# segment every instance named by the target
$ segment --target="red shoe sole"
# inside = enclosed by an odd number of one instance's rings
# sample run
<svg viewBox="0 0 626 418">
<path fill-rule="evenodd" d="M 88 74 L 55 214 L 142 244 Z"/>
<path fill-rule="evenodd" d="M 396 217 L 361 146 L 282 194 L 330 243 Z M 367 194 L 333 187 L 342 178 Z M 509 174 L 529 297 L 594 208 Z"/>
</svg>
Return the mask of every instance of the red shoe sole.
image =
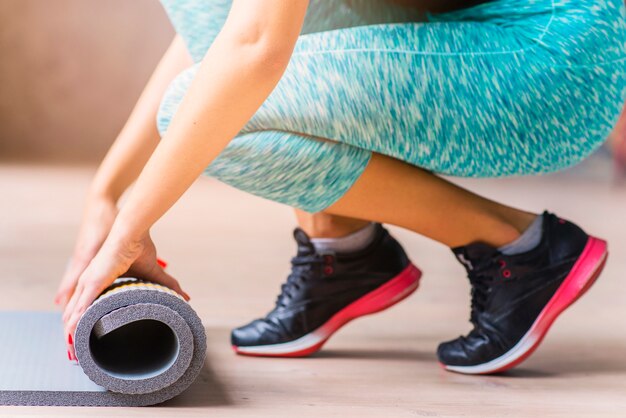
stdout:
<svg viewBox="0 0 626 418">
<path fill-rule="evenodd" d="M 363 296 L 338 312 L 324 324 L 314 331 L 293 341 L 279 344 L 255 346 L 232 346 L 236 353 L 242 355 L 270 357 L 302 357 L 310 355 L 321 349 L 327 340 L 342 327 L 353 319 L 385 310 L 401 301 L 413 293 L 419 286 L 419 282 L 422 272 L 411 263 L 400 274 L 383 285 Z"/>
</svg>

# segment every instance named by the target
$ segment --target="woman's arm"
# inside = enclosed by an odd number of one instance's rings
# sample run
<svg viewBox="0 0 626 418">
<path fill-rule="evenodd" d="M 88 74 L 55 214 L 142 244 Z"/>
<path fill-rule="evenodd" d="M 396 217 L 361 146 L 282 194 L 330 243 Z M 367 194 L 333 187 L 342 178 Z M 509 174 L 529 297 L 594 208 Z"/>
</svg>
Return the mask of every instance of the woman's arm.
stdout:
<svg viewBox="0 0 626 418">
<path fill-rule="evenodd" d="M 137 102 L 129 118 L 101 164 L 92 183 L 90 195 L 102 196 L 117 201 L 132 182 L 136 180 L 147 161 L 159 142 L 160 136 L 156 126 L 156 118 L 161 99 L 167 88 L 174 78 L 185 69 L 191 66 L 193 62 L 181 37 L 176 36 L 156 68 Z"/>
<path fill-rule="evenodd" d="M 287 66 L 300 31 L 306 10 L 307 0 L 268 0 L 256 1 L 236 0 L 222 30 L 209 50 L 197 75 L 170 126 L 168 132 L 139 177 L 136 189 L 128 199 L 116 223 L 119 235 L 136 238 L 146 232 L 181 196 L 209 164 L 226 146 L 252 116 L 273 90 Z"/>
<path fill-rule="evenodd" d="M 66 332 L 72 336 L 79 318 L 101 291 L 119 276 L 131 269 L 134 274 L 172 285 L 172 277 L 162 275 L 162 271 L 157 267 L 152 244 L 149 237 L 149 229 L 180 197 L 201 173 L 243 127 L 273 90 L 286 68 L 301 29 L 309 0 L 235 0 L 226 23 L 206 55 L 198 73 L 163 139 L 147 163 L 102 248 L 82 275 L 75 292 L 65 311 Z"/>
<path fill-rule="evenodd" d="M 159 142 L 160 136 L 156 128 L 156 117 L 161 98 L 174 77 L 193 63 L 181 37 L 176 36 L 152 75 L 129 118 L 98 170 L 89 190 L 80 229 L 72 256 L 64 274 L 55 297 L 55 302 L 63 306 L 69 301 L 79 277 L 100 248 L 109 233 L 117 214 L 117 201 L 124 192 L 136 178 Z"/>
</svg>

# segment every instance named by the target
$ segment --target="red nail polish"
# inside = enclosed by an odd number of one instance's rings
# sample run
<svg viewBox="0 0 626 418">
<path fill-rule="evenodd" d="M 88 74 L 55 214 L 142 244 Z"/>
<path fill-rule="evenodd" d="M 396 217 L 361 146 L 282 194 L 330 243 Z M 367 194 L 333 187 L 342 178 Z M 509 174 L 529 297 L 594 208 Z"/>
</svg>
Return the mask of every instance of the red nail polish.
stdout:
<svg viewBox="0 0 626 418">
<path fill-rule="evenodd" d="M 157 263 L 160 267 L 164 269 L 166 268 L 168 264 L 163 260 L 159 258 L 157 258 Z"/>
<path fill-rule="evenodd" d="M 71 362 L 72 358 L 70 351 L 68 350 L 67 352 L 68 358 Z"/>
<path fill-rule="evenodd" d="M 73 341 L 72 336 L 71 334 L 68 334 L 68 343 L 71 345 L 73 345 Z"/>
</svg>

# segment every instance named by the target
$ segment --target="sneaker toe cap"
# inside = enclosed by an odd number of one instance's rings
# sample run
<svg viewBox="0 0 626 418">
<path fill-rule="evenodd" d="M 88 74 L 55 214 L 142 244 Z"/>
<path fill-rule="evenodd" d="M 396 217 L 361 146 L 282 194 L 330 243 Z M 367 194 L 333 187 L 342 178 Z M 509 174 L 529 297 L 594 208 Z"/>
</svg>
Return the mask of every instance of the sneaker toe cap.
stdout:
<svg viewBox="0 0 626 418">
<path fill-rule="evenodd" d="M 437 356 L 440 363 L 449 366 L 467 366 L 471 362 L 471 358 L 461 338 L 457 338 L 457 339 L 441 343 L 438 347 L 437 352 Z"/>
<path fill-rule="evenodd" d="M 233 346 L 242 347 L 270 344 L 274 342 L 272 337 L 275 333 L 272 325 L 262 320 L 255 320 L 248 324 L 241 327 L 236 328 L 231 331 L 231 343 Z"/>
</svg>

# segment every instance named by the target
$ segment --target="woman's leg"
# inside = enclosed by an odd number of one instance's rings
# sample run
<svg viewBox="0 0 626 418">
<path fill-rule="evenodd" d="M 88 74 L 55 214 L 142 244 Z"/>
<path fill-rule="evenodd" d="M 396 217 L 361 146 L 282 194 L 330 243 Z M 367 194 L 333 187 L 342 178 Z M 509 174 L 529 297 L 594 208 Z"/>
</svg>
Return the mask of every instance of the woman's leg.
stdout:
<svg viewBox="0 0 626 418">
<path fill-rule="evenodd" d="M 367 175 L 356 184 L 374 152 L 448 174 L 486 176 L 543 172 L 560 168 L 584 157 L 598 145 L 610 128 L 605 122 L 615 103 L 595 106 L 590 98 L 621 96 L 624 76 L 605 66 L 604 75 L 573 72 L 561 65 L 551 69 L 543 63 L 555 64 L 549 48 L 537 49 L 535 36 L 542 36 L 550 22 L 549 1 L 540 2 L 528 11 L 521 1 L 516 10 L 528 13 L 529 19 L 519 17 L 509 26 L 497 13 L 504 3 L 497 1 L 482 10 L 484 21 L 463 20 L 424 25 L 415 24 L 363 27 L 303 36 L 292 62 L 279 86 L 244 130 L 208 169 L 207 173 L 241 189 L 312 212 L 330 207 L 332 213 L 403 225 L 452 246 L 480 240 L 497 245 L 513 240 L 532 218 L 529 214 L 482 199 L 424 171 L 389 159 L 377 157 Z M 175 86 L 164 102 L 164 127 L 193 76 L 192 68 Z M 336 201 L 354 185 L 354 189 L 341 202 Z"/>
<path fill-rule="evenodd" d="M 541 173 L 562 169 L 584 158 L 604 141 L 621 106 L 626 78 L 621 64 L 610 62 L 598 68 L 589 67 L 596 55 L 570 54 L 572 30 L 586 29 L 578 43 L 595 42 L 618 24 L 608 27 L 602 22 L 624 21 L 619 0 L 607 1 L 606 8 L 592 13 L 584 6 L 555 5 L 551 0 L 530 3 L 522 1 L 496 1 L 442 18 L 442 23 L 369 26 L 302 36 L 286 74 L 268 100 L 241 133 L 249 141 L 258 140 L 260 158 L 245 164 L 260 182 L 231 177 L 226 180 L 237 187 L 313 212 L 330 207 L 359 179 L 373 153 L 389 156 L 437 173 L 478 177 Z M 403 178 L 427 184 L 415 190 L 442 189 L 441 195 L 463 203 L 451 206 L 446 199 L 416 199 L 411 202 L 429 208 L 417 217 L 402 210 L 386 210 L 392 220 L 451 245 L 481 240 L 496 244 L 512 238 L 531 221 L 527 214 L 481 199 L 415 168 L 413 176 L 407 168 L 375 171 L 400 174 L 378 178 L 384 189 L 404 190 Z M 277 148 L 295 146 L 291 153 L 266 152 L 265 141 L 274 142 Z M 225 159 L 219 170 L 209 168 L 210 173 L 222 177 L 233 161 Z M 287 177 L 285 170 L 290 153 L 298 162 Z M 451 220 L 447 210 L 457 211 L 455 228 L 444 228 Z M 360 209 L 369 213 L 384 207 L 382 202 Z M 291 196 L 282 179 L 293 180 Z M 615 97 L 610 101 L 597 102 L 597 97 Z M 619 58 L 616 47 L 609 58 Z M 385 222 L 383 213 L 373 219 Z M 271 160 L 261 167 L 265 155 Z M 301 164 L 306 153 L 309 164 Z M 622 45 L 611 37 L 612 45 Z"/>
<path fill-rule="evenodd" d="M 209 174 L 253 193 L 313 212 L 328 208 L 330 213 L 397 223 L 453 246 L 482 240 L 482 245 L 468 245 L 454 252 L 469 267 L 479 316 L 472 315 L 476 329 L 490 330 L 488 335 L 471 334 L 439 354 L 448 367 L 488 362 L 507 356 L 506 368 L 530 353 L 552 322 L 542 323 L 540 333 L 531 335 L 535 340 L 521 352 L 514 352 L 514 346 L 533 331 L 534 318 L 553 318 L 561 312 L 547 311 L 553 296 L 565 286 L 574 286 L 567 294 L 578 297 L 595 278 L 605 255 L 605 247 L 575 226 L 550 215 L 539 218 L 539 247 L 525 253 L 501 252 L 494 247 L 515 238 L 533 216 L 480 198 L 405 163 L 448 174 L 482 176 L 538 173 L 558 169 L 584 158 L 611 130 L 608 121 L 616 116 L 625 81 L 622 67 L 610 64 L 600 69 L 588 66 L 572 67 L 569 54 L 555 57 L 547 35 L 552 1 L 535 2 L 529 13 L 533 18 L 511 28 L 499 24 L 508 21 L 496 13 L 512 3 L 495 1 L 481 10 L 484 20 L 426 25 L 388 25 L 312 35 L 302 39 L 290 67 L 276 90 L 238 137 L 207 170 Z M 618 98 L 600 108 L 595 101 L 598 96 Z M 496 371 L 488 366 L 467 373 Z M 490 305 L 483 299 L 497 296 L 499 301 Z M 523 295 L 524 305 L 509 306 Z M 593 25 L 585 34 L 604 31 Z M 584 64 L 585 56 L 576 56 L 574 62 Z M 561 14 L 555 22 L 562 24 L 568 17 Z M 519 2 L 515 11 L 523 10 L 527 2 Z M 494 319 L 497 327 L 484 323 Z M 573 302 L 568 298 L 561 309 Z M 583 262 L 585 269 L 573 268 Z M 584 272 L 572 277 L 572 271 Z"/>
<path fill-rule="evenodd" d="M 310 5 L 304 28 L 302 33 L 313 33 L 367 24 L 409 21 L 424 17 L 426 3 L 421 7 L 408 8 L 399 6 L 390 6 L 386 0 L 352 0 L 349 5 L 345 0 L 313 0 Z M 163 5 L 177 31 L 183 38 L 196 63 L 200 62 L 226 20 L 232 0 L 162 0 Z M 311 214 L 295 209 L 298 225 L 311 237 L 338 238 L 352 233 L 367 226 L 369 222 L 321 213 Z M 164 113 L 174 113 L 171 109 Z"/>
<path fill-rule="evenodd" d="M 406 21 L 418 18 L 423 12 L 415 8 L 391 7 L 385 2 L 370 1 L 366 2 L 356 1 L 348 7 L 343 0 L 332 0 L 334 1 L 312 2 L 306 22 L 305 31 L 314 33 L 328 29 L 362 25 L 378 19 L 382 22 L 394 22 Z M 175 26 L 184 38 L 196 61 L 199 61 L 212 42 L 226 18 L 231 2 L 227 0 L 197 1 L 176 2 L 165 0 L 163 2 Z M 337 236 L 341 233 L 351 233 L 358 226 L 362 226 L 364 222 L 357 222 L 353 220 L 338 219 L 334 222 L 330 214 L 318 215 L 318 225 L 324 225 L 324 233 Z M 322 232 L 311 229 L 314 225 L 315 216 L 307 216 L 308 222 L 303 225 L 316 235 Z M 166 109 L 162 112 L 169 115 L 175 113 L 175 108 L 167 108 L 167 104 L 174 102 L 165 100 L 164 105 Z M 177 83 L 184 86 L 173 96 L 183 96 L 185 83 Z M 169 122 L 161 120 L 162 130 Z M 336 226 L 340 230 L 333 230 L 332 224 Z M 306 219 L 301 214 L 297 219 Z M 228 181 L 223 174 L 219 176 Z M 190 76 L 181 78 L 189 80 Z"/>
<path fill-rule="evenodd" d="M 327 213 L 394 224 L 411 230 L 440 242 L 450 247 L 455 247 L 475 242 L 483 242 L 497 248 L 516 239 L 534 221 L 535 215 L 483 198 L 453 184 L 422 169 L 379 154 L 374 154 L 363 174 L 349 191 L 337 202 L 325 210 Z"/>
<path fill-rule="evenodd" d="M 334 215 L 323 212 L 314 213 L 312 214 L 295 208 L 296 217 L 299 227 L 311 238 L 339 238 L 344 237 L 360 230 L 368 226 L 372 222 L 364 220 L 349 217 Z"/>
<path fill-rule="evenodd" d="M 427 12 L 440 12 L 453 10 L 468 5 L 466 0 L 460 1 L 456 0 L 438 1 L 426 0 L 406 2 L 403 7 L 402 2 L 392 3 L 387 0 L 315 0 L 311 2 L 303 30 L 304 34 L 313 33 L 358 26 L 386 23 L 393 23 L 425 21 Z M 332 215 L 326 212 L 309 213 L 295 208 L 296 217 L 300 228 L 304 230 L 311 238 L 340 238 L 354 233 L 368 226 L 371 222 L 352 218 Z"/>
<path fill-rule="evenodd" d="M 496 7 L 478 12 L 506 23 L 501 12 L 525 12 L 534 17 L 511 30 L 485 19 L 486 25 L 450 23 L 407 31 L 378 27 L 380 37 L 366 32 L 364 42 L 353 30 L 344 37 L 321 36 L 302 44 L 303 56 L 298 58 L 275 93 L 247 127 L 249 133 L 278 126 L 289 132 L 305 132 L 312 137 L 330 138 L 374 153 L 369 160 L 334 168 L 340 176 L 363 173 L 342 197 L 328 205 L 328 213 L 400 224 L 452 246 L 458 259 L 466 266 L 472 285 L 472 323 L 475 327 L 467 336 L 440 345 L 437 356 L 447 369 L 465 373 L 490 373 L 513 367 L 533 352 L 555 318 L 590 286 L 601 271 L 606 255 L 606 243 L 589 236 L 576 226 L 547 213 L 539 217 L 480 198 L 419 169 L 381 155 L 387 155 L 437 171 L 450 174 L 487 176 L 550 171 L 570 165 L 591 152 L 607 134 L 624 90 L 624 70 L 610 63 L 605 68 L 571 67 L 571 63 L 551 53 L 572 39 L 548 39 L 551 15 L 571 33 L 572 25 L 562 11 L 550 10 L 554 3 L 546 1 L 526 9 L 527 3 L 496 2 Z M 307 89 L 298 74 L 325 74 L 321 79 L 309 78 L 315 88 Z M 315 186 L 299 192 L 316 208 Z M 584 23 L 611 23 L 622 16 L 606 19 L 601 13 Z M 585 33 L 603 34 L 602 25 L 591 25 Z M 611 103 L 596 103 L 597 96 L 617 96 Z M 464 36 L 479 46 L 477 50 L 463 44 Z M 403 42 L 400 48 L 390 47 L 384 40 Z M 400 68 L 407 63 L 414 70 L 407 75 Z M 577 56 L 573 61 L 578 65 L 591 57 Z M 394 55 L 394 60 L 386 61 L 385 54 Z M 404 53 L 416 46 L 415 55 Z M 328 148 L 342 153 L 348 148 Z M 325 190 L 333 190 L 334 182 L 330 182 Z M 460 44 L 465 53 L 454 52 Z M 547 49 L 538 48 L 536 42 L 546 45 Z"/>
<path fill-rule="evenodd" d="M 296 209 L 299 225 L 312 237 L 342 237 L 362 228 L 372 221 L 397 225 L 433 239 L 451 247 L 456 247 L 479 241 L 498 247 L 513 241 L 531 224 L 536 215 L 483 198 L 424 170 L 380 154 L 373 154 L 368 166 L 349 191 L 334 204 L 322 212 L 313 214 Z"/>
</svg>

